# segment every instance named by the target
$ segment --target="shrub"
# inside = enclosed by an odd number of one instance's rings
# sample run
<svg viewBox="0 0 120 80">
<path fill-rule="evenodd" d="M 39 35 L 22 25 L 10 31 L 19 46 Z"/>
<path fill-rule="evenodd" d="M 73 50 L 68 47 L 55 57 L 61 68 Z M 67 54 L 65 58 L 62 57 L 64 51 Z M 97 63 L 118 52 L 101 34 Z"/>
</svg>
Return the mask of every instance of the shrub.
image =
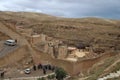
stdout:
<svg viewBox="0 0 120 80">
<path fill-rule="evenodd" d="M 42 78 L 38 78 L 37 80 L 46 80 L 43 76 Z"/>
<path fill-rule="evenodd" d="M 52 75 L 48 75 L 47 77 L 48 79 L 52 79 L 51 76 Z"/>
<path fill-rule="evenodd" d="M 104 53 L 106 51 L 104 49 L 100 48 L 96 48 L 92 50 L 95 51 L 93 52 L 100 54 L 100 53 Z"/>
<path fill-rule="evenodd" d="M 63 80 L 66 76 L 67 74 L 64 69 L 60 68 L 57 68 L 55 72 L 57 80 Z"/>
<path fill-rule="evenodd" d="M 50 79 L 54 79 L 55 78 L 55 74 L 51 75 L 48 75 L 47 78 Z"/>
</svg>

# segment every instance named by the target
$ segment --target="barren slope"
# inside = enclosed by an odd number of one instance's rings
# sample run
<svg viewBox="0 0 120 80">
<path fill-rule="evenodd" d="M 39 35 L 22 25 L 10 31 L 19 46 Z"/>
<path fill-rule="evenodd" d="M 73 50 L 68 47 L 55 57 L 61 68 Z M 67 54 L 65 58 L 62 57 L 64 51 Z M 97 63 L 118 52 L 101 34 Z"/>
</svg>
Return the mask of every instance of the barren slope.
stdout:
<svg viewBox="0 0 120 80">
<path fill-rule="evenodd" d="M 120 21 L 118 20 L 113 20 L 98 18 L 83 18 L 79 19 L 69 18 L 63 18 L 55 17 L 47 15 L 35 13 L 21 12 L 0 12 L 0 26 L 1 32 L 6 34 L 15 39 L 18 38 L 22 44 L 27 44 L 31 51 L 32 51 L 32 49 L 28 42 L 22 36 L 21 38 L 20 33 L 16 32 L 15 26 L 21 26 L 26 29 L 33 29 L 33 32 L 39 33 L 43 33 L 47 35 L 61 40 L 65 43 L 69 45 L 72 45 L 77 46 L 82 43 L 83 44 L 91 46 L 94 50 L 95 51 L 103 51 L 110 52 L 114 54 L 116 54 L 120 53 Z M 104 64 L 108 65 L 102 68 L 107 68 L 108 66 L 112 64 L 111 62 L 112 59 L 114 64 L 115 60 L 116 61 L 115 57 L 113 57 L 109 59 L 105 59 L 108 64 Z M 7 30 L 9 27 L 12 31 L 7 32 Z M 102 69 L 98 67 L 96 70 Z M 7 25 L 12 25 L 10 26 Z M 5 27 L 6 26 L 8 27 Z M 18 37 L 15 37 L 16 36 Z M 33 52 L 34 54 L 34 51 Z"/>
<path fill-rule="evenodd" d="M 30 29 L 30 28 L 34 30 L 32 31 L 38 33 L 43 33 L 52 37 L 57 38 L 61 40 L 70 45 L 74 45 L 76 46 L 81 43 L 86 44 L 92 46 L 94 48 L 98 47 L 103 49 L 106 50 L 113 49 L 111 50 L 119 51 L 120 49 L 120 21 L 118 20 L 114 20 L 98 18 L 80 18 L 76 19 L 72 18 L 65 18 L 55 17 L 43 14 L 36 13 L 20 12 L 0 12 L 0 20 L 7 24 L 7 25 L 11 24 L 13 26 L 10 26 L 11 28 L 15 30 L 15 26 L 23 26 L 23 28 Z"/>
</svg>

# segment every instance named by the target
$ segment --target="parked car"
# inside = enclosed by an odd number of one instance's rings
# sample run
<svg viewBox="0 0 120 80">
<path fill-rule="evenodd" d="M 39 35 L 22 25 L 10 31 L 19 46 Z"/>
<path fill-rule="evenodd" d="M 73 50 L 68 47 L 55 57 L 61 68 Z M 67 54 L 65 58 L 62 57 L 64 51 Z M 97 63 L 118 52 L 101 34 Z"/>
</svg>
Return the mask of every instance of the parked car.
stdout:
<svg viewBox="0 0 120 80">
<path fill-rule="evenodd" d="M 6 45 L 11 46 L 15 46 L 16 45 L 16 41 L 11 39 L 9 40 L 7 40 L 3 43 Z"/>
<path fill-rule="evenodd" d="M 30 74 L 31 72 L 31 70 L 32 69 L 28 68 L 24 70 L 25 75 L 26 74 Z"/>
</svg>

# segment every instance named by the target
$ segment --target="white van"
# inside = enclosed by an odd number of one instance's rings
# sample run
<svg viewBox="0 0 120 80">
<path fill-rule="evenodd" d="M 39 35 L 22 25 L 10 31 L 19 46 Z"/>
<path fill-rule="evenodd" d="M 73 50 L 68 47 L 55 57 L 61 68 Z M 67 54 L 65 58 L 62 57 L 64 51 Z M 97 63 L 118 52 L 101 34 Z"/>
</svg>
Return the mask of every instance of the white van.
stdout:
<svg viewBox="0 0 120 80">
<path fill-rule="evenodd" d="M 7 45 L 11 46 L 15 46 L 16 45 L 16 41 L 14 40 L 6 40 L 4 44 Z"/>
<path fill-rule="evenodd" d="M 30 74 L 31 72 L 31 70 L 32 69 L 28 68 L 24 70 L 25 75 L 26 74 Z"/>
</svg>

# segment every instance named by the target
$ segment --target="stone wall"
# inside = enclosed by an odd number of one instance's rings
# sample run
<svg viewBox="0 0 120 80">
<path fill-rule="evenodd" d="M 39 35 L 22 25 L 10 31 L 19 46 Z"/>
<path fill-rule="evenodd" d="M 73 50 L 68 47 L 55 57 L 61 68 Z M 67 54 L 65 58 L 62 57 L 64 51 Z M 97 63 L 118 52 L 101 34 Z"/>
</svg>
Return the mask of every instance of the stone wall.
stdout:
<svg viewBox="0 0 120 80">
<path fill-rule="evenodd" d="M 59 46 L 58 53 L 58 58 L 60 59 L 64 59 L 67 55 L 68 51 L 67 46 Z"/>
<path fill-rule="evenodd" d="M 106 53 L 98 57 L 90 59 L 86 59 L 80 60 L 76 62 L 72 62 L 70 61 L 58 59 L 53 58 L 50 56 L 48 55 L 50 54 L 47 54 L 39 52 L 39 50 L 35 49 L 37 53 L 38 54 L 40 54 L 38 55 L 42 57 L 38 60 L 40 61 L 41 60 L 49 62 L 49 63 L 54 65 L 60 67 L 64 68 L 68 73 L 69 75 L 74 76 L 80 73 L 88 73 L 90 68 L 95 64 L 100 61 L 106 58 L 110 58 L 109 57 L 114 55 L 111 53 Z"/>
<path fill-rule="evenodd" d="M 31 42 L 32 44 L 36 44 L 40 43 L 41 39 L 40 35 L 32 35 L 31 38 Z"/>
<path fill-rule="evenodd" d="M 74 73 L 73 74 L 74 70 L 74 62 L 67 61 L 59 59 L 52 59 L 51 62 L 51 64 L 56 66 L 61 67 L 70 75 L 73 75 Z"/>
<path fill-rule="evenodd" d="M 32 44 L 45 44 L 46 42 L 46 35 L 42 34 L 35 34 L 31 35 L 26 35 L 27 40 Z"/>
<path fill-rule="evenodd" d="M 89 70 L 93 65 L 102 60 L 106 58 L 108 58 L 113 54 L 111 53 L 106 53 L 98 56 L 94 58 L 90 58 L 88 59 L 84 58 L 81 60 L 76 61 L 78 62 L 73 62 L 65 60 L 63 60 L 65 57 L 67 53 L 67 47 L 65 46 L 59 46 L 57 45 L 51 46 L 47 43 L 45 46 L 44 51 L 46 52 L 40 52 L 40 51 L 35 49 L 37 53 L 40 57 L 40 59 L 39 57 L 37 63 L 41 61 L 45 61 L 49 62 L 49 63 L 63 68 L 71 75 L 76 75 L 80 73 L 85 73 L 89 72 Z M 55 56 L 56 54 L 58 59 L 54 58 Z M 43 37 L 44 39 L 43 40 L 46 38 L 44 37 Z M 54 45 L 55 40 L 53 43 Z"/>
<path fill-rule="evenodd" d="M 85 59 L 77 62 L 72 66 L 74 66 L 73 71 L 74 69 L 73 73 L 75 73 L 73 75 L 80 73 L 89 73 L 90 68 L 92 68 L 92 66 L 102 60 L 110 57 L 114 55 L 111 53 L 105 53 L 95 58 L 89 59 Z"/>
</svg>

